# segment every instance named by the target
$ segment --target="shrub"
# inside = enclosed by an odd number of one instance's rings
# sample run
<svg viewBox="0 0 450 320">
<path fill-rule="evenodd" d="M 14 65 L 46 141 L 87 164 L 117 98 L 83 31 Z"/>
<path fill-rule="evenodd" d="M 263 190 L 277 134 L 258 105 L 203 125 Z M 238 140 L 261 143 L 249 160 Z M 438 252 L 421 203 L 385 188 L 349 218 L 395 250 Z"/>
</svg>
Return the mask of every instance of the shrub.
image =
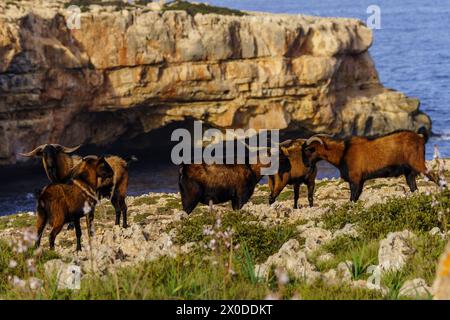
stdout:
<svg viewBox="0 0 450 320">
<path fill-rule="evenodd" d="M 174 1 L 174 2 L 167 4 L 163 7 L 163 11 L 175 10 L 179 10 L 186 11 L 189 15 L 194 16 L 197 14 L 211 14 L 228 15 L 243 16 L 247 13 L 237 10 L 223 7 L 213 6 L 201 3 L 191 3 L 187 1 Z"/>
</svg>

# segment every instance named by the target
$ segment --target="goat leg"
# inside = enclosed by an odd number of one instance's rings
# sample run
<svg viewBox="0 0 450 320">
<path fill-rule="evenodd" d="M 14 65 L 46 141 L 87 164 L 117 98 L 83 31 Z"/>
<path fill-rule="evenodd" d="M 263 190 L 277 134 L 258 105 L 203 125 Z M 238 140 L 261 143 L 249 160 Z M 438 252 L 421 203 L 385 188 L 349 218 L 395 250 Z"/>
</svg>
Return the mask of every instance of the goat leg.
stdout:
<svg viewBox="0 0 450 320">
<path fill-rule="evenodd" d="M 308 191 L 308 196 L 309 206 L 312 207 L 314 206 L 314 196 L 315 186 L 315 182 L 314 180 L 307 185 Z"/>
<path fill-rule="evenodd" d="M 75 231 L 76 235 L 77 245 L 76 249 L 77 251 L 81 251 L 82 250 L 81 243 L 81 237 L 82 233 L 80 224 L 80 220 L 78 217 L 74 222 Z"/>
<path fill-rule="evenodd" d="M 57 235 L 59 234 L 63 227 L 63 224 L 57 224 L 59 225 L 54 225 L 50 233 L 49 240 L 49 245 L 51 250 L 54 250 L 55 244 L 55 240 Z"/>
<path fill-rule="evenodd" d="M 37 238 L 35 244 L 35 248 L 37 248 L 39 247 L 41 242 L 41 238 L 47 222 L 46 216 L 38 209 L 37 216 Z"/>
<path fill-rule="evenodd" d="M 360 183 L 352 183 L 350 184 L 351 196 L 351 200 L 352 202 L 356 202 L 358 201 L 363 189 L 363 182 L 358 182 Z"/>
<path fill-rule="evenodd" d="M 417 174 L 414 172 L 411 171 L 405 174 L 406 180 L 411 192 L 415 192 L 418 189 L 417 186 L 416 180 Z"/>
<path fill-rule="evenodd" d="M 122 199 L 119 201 L 121 213 L 122 213 L 123 221 L 122 225 L 124 229 L 128 227 L 127 220 L 127 206 L 124 198 L 120 198 Z"/>
<path fill-rule="evenodd" d="M 120 207 L 119 201 L 117 196 L 115 194 L 111 199 L 112 204 L 115 210 L 116 217 L 115 220 L 115 225 L 120 225 L 121 210 Z"/>
<path fill-rule="evenodd" d="M 300 187 L 300 184 L 296 183 L 293 187 L 294 191 L 294 204 L 293 208 L 296 209 L 298 209 L 298 203 Z"/>
</svg>

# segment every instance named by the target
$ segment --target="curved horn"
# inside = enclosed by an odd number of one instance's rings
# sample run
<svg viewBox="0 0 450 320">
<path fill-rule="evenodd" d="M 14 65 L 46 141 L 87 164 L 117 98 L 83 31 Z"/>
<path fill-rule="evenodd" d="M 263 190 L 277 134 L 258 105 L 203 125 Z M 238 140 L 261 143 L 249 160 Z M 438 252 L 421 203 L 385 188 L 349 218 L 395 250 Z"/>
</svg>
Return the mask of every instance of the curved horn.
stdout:
<svg viewBox="0 0 450 320">
<path fill-rule="evenodd" d="M 314 136 L 310 138 L 306 141 L 306 145 L 308 146 L 312 143 L 314 142 L 318 142 L 322 145 L 324 145 L 324 142 L 319 137 L 315 136 Z"/>
<path fill-rule="evenodd" d="M 291 145 L 293 141 L 292 139 L 287 139 L 289 140 L 286 140 L 280 143 L 279 144 L 280 148 L 282 146 L 287 146 Z"/>
<path fill-rule="evenodd" d="M 73 147 L 68 147 L 62 146 L 62 151 L 65 153 L 72 153 L 79 149 L 81 147 L 81 143 L 80 145 Z"/>
<path fill-rule="evenodd" d="M 41 156 L 42 155 L 38 153 L 42 153 L 43 149 L 45 148 L 46 144 L 39 146 L 33 150 L 27 153 L 18 153 L 22 156 L 29 157 Z"/>
<path fill-rule="evenodd" d="M 323 133 L 318 133 L 320 134 L 316 134 L 315 136 L 319 136 L 332 138 L 333 136 L 329 134 Z"/>
</svg>

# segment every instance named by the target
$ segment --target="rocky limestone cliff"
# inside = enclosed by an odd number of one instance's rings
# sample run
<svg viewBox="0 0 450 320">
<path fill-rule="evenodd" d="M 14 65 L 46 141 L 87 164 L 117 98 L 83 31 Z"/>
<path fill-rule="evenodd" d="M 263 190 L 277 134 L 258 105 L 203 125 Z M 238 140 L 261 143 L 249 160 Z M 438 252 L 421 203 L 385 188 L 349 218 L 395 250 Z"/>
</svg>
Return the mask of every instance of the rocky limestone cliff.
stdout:
<svg viewBox="0 0 450 320">
<path fill-rule="evenodd" d="M 419 110 L 419 101 L 384 87 L 380 82 L 368 50 L 372 43 L 372 32 L 362 22 L 352 19 L 324 18 L 295 15 L 251 14 L 241 17 L 210 14 L 191 16 L 182 11 L 154 12 L 147 10 L 106 10 L 96 6 L 81 15 L 81 30 L 69 30 L 65 22 L 69 14 L 60 1 L 41 7 L 37 4 L 28 8 L 6 3 L 0 3 L 0 163 L 5 164 L 23 160 L 18 153 L 50 141 L 70 145 L 82 143 L 99 145 L 114 142 L 120 137 L 131 138 L 142 133 L 146 133 L 176 121 L 200 119 L 215 127 L 276 128 L 294 132 L 300 136 L 316 132 L 326 132 L 340 136 L 378 134 L 401 128 L 417 130 L 421 125 L 431 129 L 430 119 Z"/>
</svg>

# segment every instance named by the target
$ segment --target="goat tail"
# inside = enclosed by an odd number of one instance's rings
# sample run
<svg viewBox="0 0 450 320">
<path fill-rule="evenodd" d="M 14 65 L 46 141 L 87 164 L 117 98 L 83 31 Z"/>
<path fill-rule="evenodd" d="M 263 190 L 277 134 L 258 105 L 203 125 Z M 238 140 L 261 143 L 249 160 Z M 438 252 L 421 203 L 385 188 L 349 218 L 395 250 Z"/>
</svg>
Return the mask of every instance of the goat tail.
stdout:
<svg viewBox="0 0 450 320">
<path fill-rule="evenodd" d="M 423 126 L 421 127 L 420 127 L 417 133 L 422 136 L 423 136 L 423 137 L 425 141 L 425 143 L 427 143 L 430 137 L 430 133 L 428 129 Z"/>
</svg>

